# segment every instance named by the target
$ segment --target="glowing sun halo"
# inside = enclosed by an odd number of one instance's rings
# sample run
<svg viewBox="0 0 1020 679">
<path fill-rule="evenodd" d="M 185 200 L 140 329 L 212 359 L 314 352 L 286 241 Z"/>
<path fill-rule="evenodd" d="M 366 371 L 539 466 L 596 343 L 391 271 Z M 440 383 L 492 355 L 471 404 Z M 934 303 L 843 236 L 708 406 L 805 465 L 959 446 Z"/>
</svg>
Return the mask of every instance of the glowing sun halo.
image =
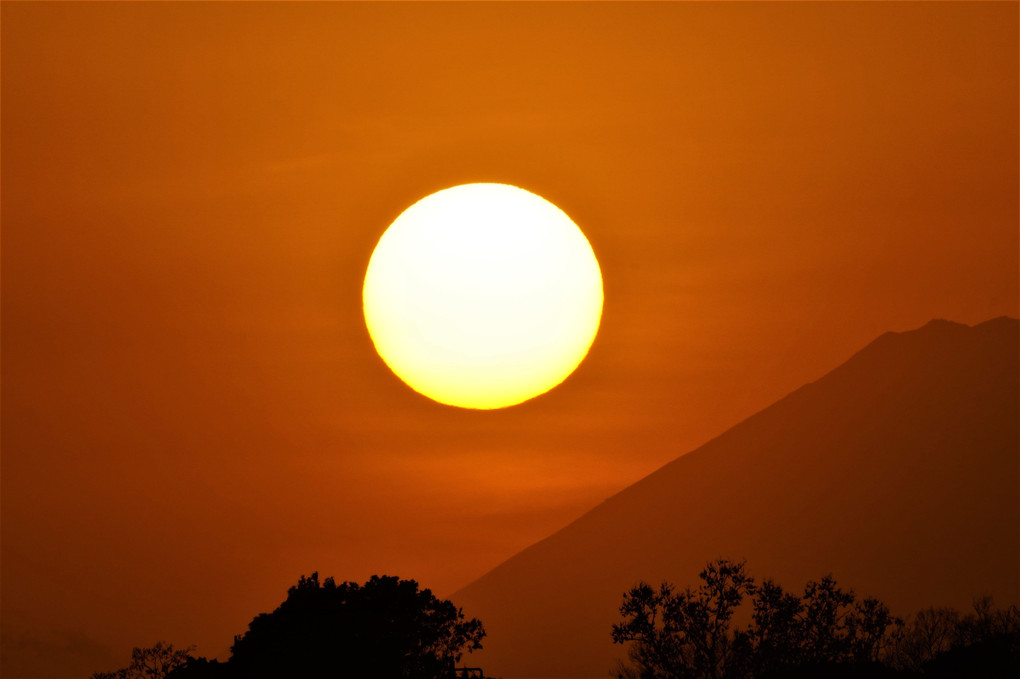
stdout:
<svg viewBox="0 0 1020 679">
<path fill-rule="evenodd" d="M 406 209 L 383 234 L 370 259 L 363 290 L 363 304 L 367 327 L 378 353 L 397 376 L 415 390 L 441 403 L 467 408 L 492 409 L 515 405 L 545 392 L 562 382 L 581 362 L 596 336 L 603 304 L 602 278 L 595 255 L 581 230 L 555 205 L 532 193 L 508 184 L 464 184 L 434 193 Z"/>
</svg>

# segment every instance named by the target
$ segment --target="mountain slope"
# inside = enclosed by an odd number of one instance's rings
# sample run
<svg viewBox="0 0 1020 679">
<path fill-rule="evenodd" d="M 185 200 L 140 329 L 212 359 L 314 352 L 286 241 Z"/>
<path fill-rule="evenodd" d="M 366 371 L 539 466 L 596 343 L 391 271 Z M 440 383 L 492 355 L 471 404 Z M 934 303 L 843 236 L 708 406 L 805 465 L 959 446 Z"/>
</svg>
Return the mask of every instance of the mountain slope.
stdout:
<svg viewBox="0 0 1020 679">
<path fill-rule="evenodd" d="M 860 593 L 877 596 L 901 614 L 929 605 L 968 606 L 973 594 L 990 593 L 1001 603 L 1020 601 L 1020 416 L 1017 320 L 1003 317 L 973 327 L 937 320 L 915 331 L 885 334 L 836 369 L 618 493 L 559 532 L 519 553 L 452 597 L 469 615 L 481 617 L 488 632 L 484 652 L 470 660 L 503 677 L 604 677 L 625 650 L 609 642 L 623 592 L 638 580 L 692 583 L 706 561 L 719 557 L 746 559 L 752 575 L 773 577 L 792 589 L 828 572 Z"/>
</svg>

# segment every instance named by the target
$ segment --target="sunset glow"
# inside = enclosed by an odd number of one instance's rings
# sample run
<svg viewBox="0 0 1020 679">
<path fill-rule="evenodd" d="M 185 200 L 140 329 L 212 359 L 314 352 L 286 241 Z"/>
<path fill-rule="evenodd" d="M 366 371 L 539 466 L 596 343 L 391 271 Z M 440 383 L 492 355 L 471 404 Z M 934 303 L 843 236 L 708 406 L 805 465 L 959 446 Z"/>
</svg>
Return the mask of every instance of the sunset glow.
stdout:
<svg viewBox="0 0 1020 679">
<path fill-rule="evenodd" d="M 517 404 L 554 388 L 581 363 L 593 341 L 599 325 L 603 301 L 601 272 L 591 247 L 579 228 L 557 207 L 533 193 L 505 184 L 467 184 L 440 191 L 418 202 L 402 213 L 383 235 L 372 256 L 366 276 L 363 297 L 366 322 L 377 351 L 391 369 L 413 389 L 441 403 L 467 408 L 492 409 Z"/>
<path fill-rule="evenodd" d="M 974 595 L 993 595 L 996 606 L 1020 605 L 1020 285 L 1020 2 L 2 2 L 2 462 L 0 466 L 0 678 L 109 678 L 158 641 L 194 651 L 196 679 L 452 676 L 353 666 L 352 653 L 382 660 L 367 639 L 393 640 L 365 621 L 287 627 L 344 667 L 309 670 L 305 651 L 285 667 L 232 656 L 233 642 L 272 616 L 301 577 L 364 584 L 376 575 L 411 580 L 485 625 L 483 647 L 458 663 L 504 679 L 608 678 L 634 647 L 613 643 L 623 595 L 639 581 L 695 592 L 707 562 L 729 558 L 796 597 L 825 573 L 907 622 L 921 610 L 970 611 Z M 746 607 L 727 620 L 746 631 L 754 613 Z M 276 654 L 278 643 L 251 638 L 249 648 Z M 711 647 L 733 651 L 732 635 Z"/>
</svg>

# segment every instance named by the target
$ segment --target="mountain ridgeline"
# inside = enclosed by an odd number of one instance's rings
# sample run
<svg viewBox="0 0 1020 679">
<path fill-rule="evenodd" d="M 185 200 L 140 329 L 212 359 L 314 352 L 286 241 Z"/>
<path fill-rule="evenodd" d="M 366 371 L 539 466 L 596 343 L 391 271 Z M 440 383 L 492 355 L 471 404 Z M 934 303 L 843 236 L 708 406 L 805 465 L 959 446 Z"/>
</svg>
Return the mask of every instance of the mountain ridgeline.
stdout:
<svg viewBox="0 0 1020 679">
<path fill-rule="evenodd" d="M 516 555 L 451 597 L 470 615 L 483 619 L 490 636 L 477 661 L 493 674 L 514 677 L 603 677 L 625 653 L 611 642 L 610 629 L 618 621 L 622 593 L 638 581 L 692 584 L 705 561 L 717 558 L 745 559 L 791 588 L 831 572 L 863 594 L 878 597 L 900 615 L 940 604 L 966 610 L 975 594 L 991 594 L 1001 606 L 1020 602 L 1020 365 L 1020 322 L 1003 316 L 972 327 L 937 319 L 915 331 L 884 334 L 842 365 L 612 497 L 555 534 Z"/>
</svg>

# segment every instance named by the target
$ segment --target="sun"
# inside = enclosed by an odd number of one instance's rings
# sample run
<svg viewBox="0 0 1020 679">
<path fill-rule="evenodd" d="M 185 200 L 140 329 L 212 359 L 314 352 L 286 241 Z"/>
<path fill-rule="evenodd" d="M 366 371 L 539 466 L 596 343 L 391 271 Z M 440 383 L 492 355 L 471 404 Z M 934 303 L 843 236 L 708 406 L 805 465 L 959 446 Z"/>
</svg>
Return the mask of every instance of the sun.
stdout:
<svg viewBox="0 0 1020 679">
<path fill-rule="evenodd" d="M 576 224 L 558 207 L 527 190 L 504 184 L 480 183 L 455 186 L 429 195 L 406 209 L 384 232 L 371 257 L 365 278 L 363 300 L 366 325 L 376 350 L 392 371 L 412 389 L 438 402 L 463 408 L 493 409 L 516 405 L 554 388 L 578 367 L 595 339 L 603 311 L 602 273 L 590 244 Z"/>
</svg>

